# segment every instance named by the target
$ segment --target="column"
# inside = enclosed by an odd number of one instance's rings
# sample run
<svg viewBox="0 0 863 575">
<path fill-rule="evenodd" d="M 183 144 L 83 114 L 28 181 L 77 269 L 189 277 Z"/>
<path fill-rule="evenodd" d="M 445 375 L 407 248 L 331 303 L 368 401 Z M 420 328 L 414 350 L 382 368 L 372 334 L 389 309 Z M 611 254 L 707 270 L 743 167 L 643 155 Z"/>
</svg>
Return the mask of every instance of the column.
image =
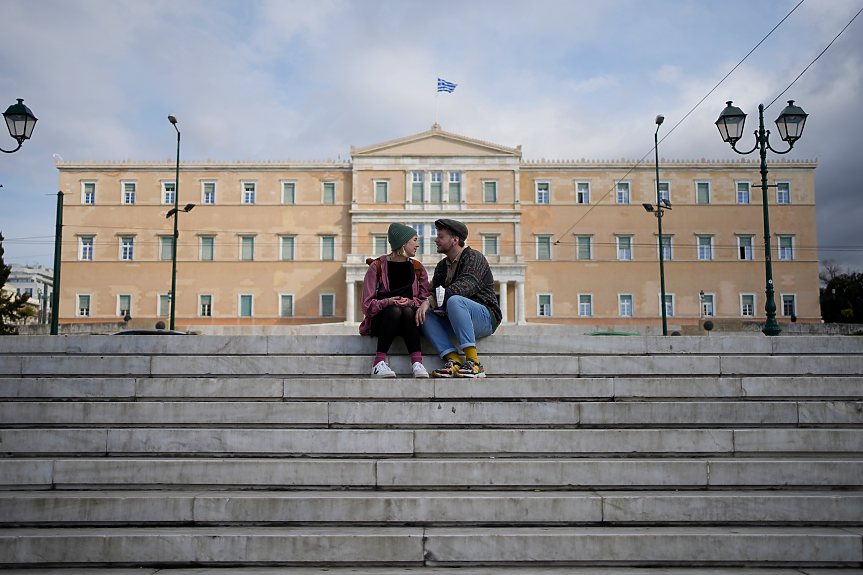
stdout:
<svg viewBox="0 0 863 575">
<path fill-rule="evenodd" d="M 502 324 L 507 322 L 508 308 L 508 282 L 500 281 L 500 308 L 502 316 L 501 322 Z"/>
<path fill-rule="evenodd" d="M 515 289 L 516 303 L 516 324 L 522 325 L 526 323 L 524 301 L 524 281 L 516 281 Z"/>
<path fill-rule="evenodd" d="M 355 283 L 353 279 L 348 279 L 346 282 L 346 319 L 345 323 L 348 325 L 356 325 L 355 294 Z"/>
</svg>

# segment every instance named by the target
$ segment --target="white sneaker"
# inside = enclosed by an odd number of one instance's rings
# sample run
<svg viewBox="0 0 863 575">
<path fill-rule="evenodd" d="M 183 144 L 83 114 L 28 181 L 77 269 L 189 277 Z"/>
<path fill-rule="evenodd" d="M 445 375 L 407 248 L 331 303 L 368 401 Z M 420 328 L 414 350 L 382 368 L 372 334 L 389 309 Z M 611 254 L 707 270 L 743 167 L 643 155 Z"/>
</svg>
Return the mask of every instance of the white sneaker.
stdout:
<svg viewBox="0 0 863 575">
<path fill-rule="evenodd" d="M 421 362 L 415 362 L 412 364 L 413 376 L 415 378 L 428 378 L 429 374 Z"/>
<path fill-rule="evenodd" d="M 373 368 L 371 372 L 371 376 L 375 378 L 392 378 L 396 377 L 396 373 L 392 370 L 390 368 L 385 361 L 379 361 Z"/>
</svg>

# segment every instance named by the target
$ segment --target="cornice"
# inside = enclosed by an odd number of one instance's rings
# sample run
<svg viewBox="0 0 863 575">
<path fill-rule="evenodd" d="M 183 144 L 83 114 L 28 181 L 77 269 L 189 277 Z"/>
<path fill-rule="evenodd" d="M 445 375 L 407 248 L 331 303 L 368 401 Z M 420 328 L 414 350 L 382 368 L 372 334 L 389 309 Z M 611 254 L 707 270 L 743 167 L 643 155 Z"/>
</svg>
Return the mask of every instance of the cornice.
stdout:
<svg viewBox="0 0 863 575">
<path fill-rule="evenodd" d="M 640 163 L 636 160 L 623 159 L 619 160 L 590 160 L 583 158 L 579 160 L 547 160 L 543 158 L 539 160 L 523 160 L 520 166 L 522 171 L 557 170 L 655 170 L 655 161 L 644 161 Z M 666 159 L 662 158 L 659 163 L 660 170 L 686 170 L 751 169 L 760 167 L 760 160 L 743 158 L 730 160 L 714 160 L 702 158 L 697 160 Z M 794 159 L 781 158 L 767 161 L 768 167 L 779 169 L 784 168 L 813 169 L 817 167 L 817 159 Z"/>
<path fill-rule="evenodd" d="M 217 171 L 232 170 L 255 171 L 326 171 L 351 170 L 353 164 L 348 160 L 279 160 L 245 160 L 229 161 L 209 159 L 205 161 L 180 161 L 180 169 L 184 171 Z M 85 170 L 90 171 L 109 170 L 113 171 L 122 170 L 171 171 L 176 170 L 176 163 L 172 160 L 150 160 L 138 161 L 130 159 L 124 160 L 55 160 L 55 166 L 59 170 Z"/>
</svg>

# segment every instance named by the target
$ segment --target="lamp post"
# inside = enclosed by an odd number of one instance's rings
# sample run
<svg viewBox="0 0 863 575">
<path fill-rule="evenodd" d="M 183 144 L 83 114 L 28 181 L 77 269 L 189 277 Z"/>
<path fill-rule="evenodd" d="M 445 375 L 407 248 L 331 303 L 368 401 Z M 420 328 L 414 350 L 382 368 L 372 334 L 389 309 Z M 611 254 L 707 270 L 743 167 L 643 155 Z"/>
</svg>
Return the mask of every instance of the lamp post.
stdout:
<svg viewBox="0 0 863 575">
<path fill-rule="evenodd" d="M 655 121 L 657 127 L 655 133 L 655 158 L 656 180 L 656 209 L 649 203 L 642 204 L 646 211 L 652 213 L 657 217 L 658 227 L 659 256 L 661 289 L 661 300 L 660 304 L 662 319 L 663 336 L 668 336 L 667 324 L 666 295 L 665 287 L 664 258 L 662 240 L 662 219 L 664 210 L 671 210 L 671 205 L 669 199 L 662 199 L 660 193 L 659 170 L 658 143 L 658 130 L 664 120 L 664 116 L 657 115 Z"/>
<path fill-rule="evenodd" d="M 763 116 L 764 108 L 763 104 L 759 104 L 759 128 L 755 133 L 755 146 L 747 152 L 742 152 L 736 149 L 736 143 L 742 136 L 746 115 L 741 109 L 732 105 L 732 101 L 728 101 L 719 118 L 715 123 L 720 132 L 722 140 L 730 144 L 735 153 L 747 155 L 759 149 L 762 197 L 765 255 L 766 293 L 766 323 L 762 333 L 769 336 L 776 336 L 782 331 L 776 320 L 776 309 L 772 273 L 772 261 L 770 241 L 767 189 L 776 185 L 768 185 L 766 155 L 768 149 L 780 155 L 790 152 L 794 144 L 801 136 L 808 115 L 799 107 L 794 105 L 794 100 L 789 100 L 786 107 L 775 121 L 782 140 L 789 144 L 789 149 L 780 152 L 770 146 L 769 139 L 770 131 L 765 129 Z"/>
<path fill-rule="evenodd" d="M 172 252 L 172 277 L 171 282 L 170 313 L 170 329 L 175 330 L 176 276 L 177 251 L 178 235 L 178 202 L 179 180 L 180 144 L 180 139 L 181 135 L 177 125 L 177 119 L 175 115 L 169 114 L 168 119 L 175 129 L 177 133 L 177 150 L 176 167 L 174 191 L 174 208 L 168 212 L 167 217 L 174 216 L 173 229 Z"/>
<path fill-rule="evenodd" d="M 10 105 L 3 114 L 5 120 L 11 137 L 18 141 L 18 147 L 12 150 L 7 150 L 0 148 L 3 153 L 13 153 L 19 150 L 22 146 L 24 140 L 30 139 L 34 127 L 37 119 L 32 113 L 30 109 L 23 103 L 23 99 L 18 98 L 16 104 Z"/>
</svg>

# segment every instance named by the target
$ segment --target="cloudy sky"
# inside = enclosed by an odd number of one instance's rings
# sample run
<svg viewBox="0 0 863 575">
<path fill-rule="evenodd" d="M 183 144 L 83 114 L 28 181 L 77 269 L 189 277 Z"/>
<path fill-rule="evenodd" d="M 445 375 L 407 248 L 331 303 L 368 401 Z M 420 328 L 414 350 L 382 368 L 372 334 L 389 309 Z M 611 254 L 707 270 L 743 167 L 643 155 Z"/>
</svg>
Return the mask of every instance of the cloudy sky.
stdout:
<svg viewBox="0 0 863 575">
<path fill-rule="evenodd" d="M 664 113 L 666 133 L 800 1 L 796 0 L 733 1 L 552 1 L 268 0 L 227 2 L 194 0 L 3 0 L 0 40 L 0 109 L 22 97 L 39 119 L 32 138 L 15 155 L 0 154 L 0 231 L 5 235 L 6 262 L 52 264 L 57 175 L 53 153 L 67 160 L 169 159 L 175 154 L 175 133 L 165 116 L 177 114 L 183 134 L 183 160 L 348 158 L 351 145 L 362 146 L 428 130 L 434 119 L 435 83 L 438 76 L 459 84 L 454 93 L 440 96 L 439 120 L 445 130 L 509 146 L 523 145 L 525 158 L 600 159 L 640 158 L 652 148 L 655 114 Z M 803 138 L 787 158 L 817 158 L 816 187 L 820 256 L 863 271 L 863 185 L 859 168 L 863 146 L 863 14 L 766 114 L 771 124 L 789 98 L 810 113 Z M 662 158 L 736 158 L 713 125 L 727 99 L 749 112 L 748 133 L 760 103 L 769 104 L 815 58 L 863 6 L 863 0 L 806 0 L 723 84 L 659 146 Z M 0 148 L 13 149 L 16 142 L 2 133 Z"/>
</svg>

